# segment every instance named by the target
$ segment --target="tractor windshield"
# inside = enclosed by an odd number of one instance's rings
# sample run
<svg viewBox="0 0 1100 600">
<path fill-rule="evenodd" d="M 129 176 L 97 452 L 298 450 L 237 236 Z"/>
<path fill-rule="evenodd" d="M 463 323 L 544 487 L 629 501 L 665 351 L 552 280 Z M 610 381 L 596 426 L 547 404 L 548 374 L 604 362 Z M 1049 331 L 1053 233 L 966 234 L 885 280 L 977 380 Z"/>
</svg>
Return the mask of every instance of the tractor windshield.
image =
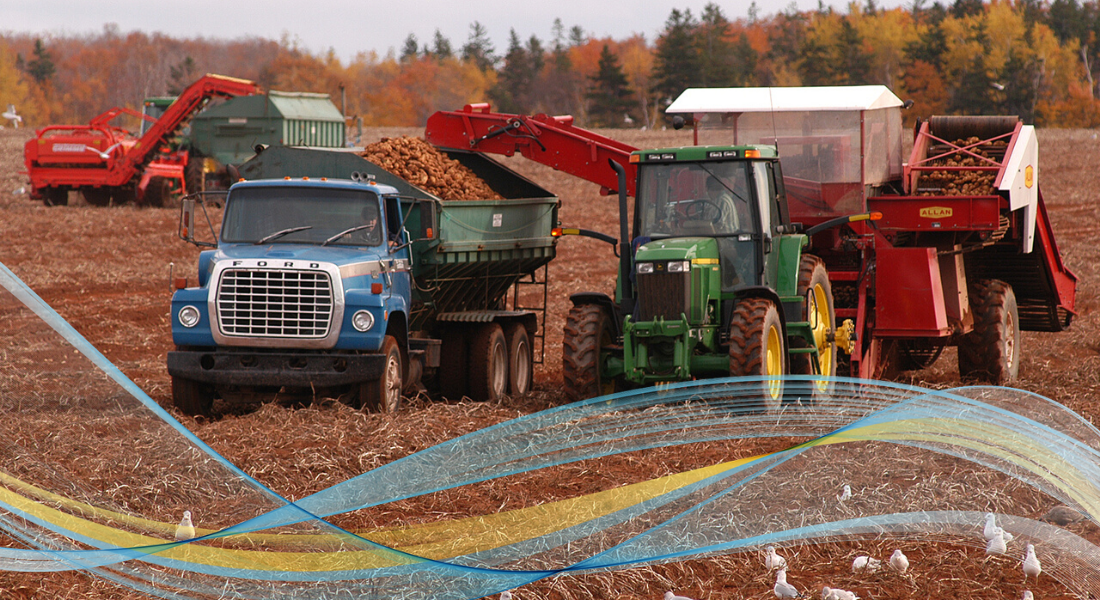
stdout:
<svg viewBox="0 0 1100 600">
<path fill-rule="evenodd" d="M 324 244 L 329 239 L 329 245 L 375 246 L 383 243 L 378 196 L 371 191 L 312 187 L 295 187 L 272 186 L 233 189 L 228 198 L 221 232 L 224 243 L 256 243 L 262 240 L 272 243 Z M 334 236 L 360 226 L 366 226 L 331 240 Z"/>
<path fill-rule="evenodd" d="M 637 190 L 637 236 L 650 237 L 690 236 L 707 237 L 733 236 L 754 231 L 751 204 L 752 194 L 749 182 L 749 161 L 707 162 L 648 164 L 641 167 Z"/>
</svg>

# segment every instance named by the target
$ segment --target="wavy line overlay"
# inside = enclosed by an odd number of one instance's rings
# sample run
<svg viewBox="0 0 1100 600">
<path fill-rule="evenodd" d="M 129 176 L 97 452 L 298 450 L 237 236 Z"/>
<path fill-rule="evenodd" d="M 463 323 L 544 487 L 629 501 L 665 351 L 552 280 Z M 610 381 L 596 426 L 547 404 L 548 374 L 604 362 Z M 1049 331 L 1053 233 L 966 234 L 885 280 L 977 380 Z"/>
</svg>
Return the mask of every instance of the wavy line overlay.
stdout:
<svg viewBox="0 0 1100 600">
<path fill-rule="evenodd" d="M 969 387 L 937 391 L 887 382 L 795 376 L 784 379 L 785 403 L 768 411 L 762 401 L 763 379 L 724 379 L 629 391 L 545 410 L 452 439 L 294 501 L 266 487 L 217 454 L 147 396 L 12 273 L 0 264 L 0 405 L 0 569 L 30 572 L 82 570 L 157 598 L 478 598 L 551 576 L 616 569 L 760 549 L 767 545 L 907 537 L 983 546 L 984 515 L 991 510 L 1020 547 L 1033 542 L 1049 574 L 1079 594 L 1100 594 L 1100 547 L 1064 528 L 1025 517 L 1037 506 L 1068 505 L 1094 523 L 1100 513 L 1100 431 L 1066 408 L 1036 394 L 1008 388 Z M 440 495 L 455 499 L 489 484 L 506 491 L 524 476 L 561 472 L 571 466 L 629 459 L 643 463 L 676 446 L 718 457 L 705 465 L 668 469 L 642 481 L 605 483 L 600 490 L 567 493 L 519 508 L 358 530 L 339 527 L 342 517 Z M 173 533 L 184 509 L 196 512 L 197 538 L 178 542 Z M 87 458 L 108 451 L 120 457 L 106 472 L 86 467 Z M 739 451 L 738 446 L 768 439 L 785 450 L 763 454 Z M 857 493 L 847 502 L 834 497 L 845 482 Z M 1017 508 L 1020 496 L 1029 498 L 1029 509 Z"/>
</svg>

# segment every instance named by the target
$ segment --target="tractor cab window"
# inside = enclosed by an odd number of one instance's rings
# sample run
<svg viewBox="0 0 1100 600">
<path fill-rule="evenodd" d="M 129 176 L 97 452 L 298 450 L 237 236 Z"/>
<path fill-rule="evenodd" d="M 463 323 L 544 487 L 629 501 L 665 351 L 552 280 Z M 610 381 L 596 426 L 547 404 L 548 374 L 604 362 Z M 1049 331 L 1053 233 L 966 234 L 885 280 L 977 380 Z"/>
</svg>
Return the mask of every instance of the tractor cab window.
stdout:
<svg viewBox="0 0 1100 600">
<path fill-rule="evenodd" d="M 378 196 L 370 191 L 311 187 L 272 187 L 239 188 L 232 191 L 227 200 L 221 234 L 222 240 L 231 243 L 282 243 L 370 246 L 382 244 L 385 225 L 381 223 L 381 213 Z"/>
<path fill-rule="evenodd" d="M 753 196 L 749 178 L 749 162 L 745 161 L 649 164 L 642 166 L 637 193 L 637 235 L 647 237 L 699 236 L 704 237 L 732 236 L 755 231 L 750 205 Z"/>
</svg>

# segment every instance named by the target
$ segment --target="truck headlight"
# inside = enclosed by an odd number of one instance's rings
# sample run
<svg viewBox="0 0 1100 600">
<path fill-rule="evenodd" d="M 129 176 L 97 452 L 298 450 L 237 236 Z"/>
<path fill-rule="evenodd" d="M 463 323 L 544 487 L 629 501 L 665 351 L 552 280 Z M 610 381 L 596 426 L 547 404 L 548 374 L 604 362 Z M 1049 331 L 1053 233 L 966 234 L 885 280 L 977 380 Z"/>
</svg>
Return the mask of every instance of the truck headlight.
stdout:
<svg viewBox="0 0 1100 600">
<path fill-rule="evenodd" d="M 200 320 L 201 315 L 199 310 L 195 306 L 189 305 L 185 305 L 178 313 L 178 319 L 181 325 L 187 328 L 191 328 L 196 326 Z"/>
<path fill-rule="evenodd" d="M 636 270 L 637 274 L 649 274 L 654 272 L 654 267 L 653 263 L 649 262 L 642 262 L 636 264 Z"/>
<path fill-rule="evenodd" d="M 352 318 L 352 325 L 357 331 L 364 332 L 370 330 L 373 326 L 375 321 L 373 316 L 368 310 L 362 310 L 355 312 Z"/>
<path fill-rule="evenodd" d="M 667 266 L 667 271 L 670 273 L 681 273 L 690 271 L 690 261 L 670 261 Z"/>
</svg>

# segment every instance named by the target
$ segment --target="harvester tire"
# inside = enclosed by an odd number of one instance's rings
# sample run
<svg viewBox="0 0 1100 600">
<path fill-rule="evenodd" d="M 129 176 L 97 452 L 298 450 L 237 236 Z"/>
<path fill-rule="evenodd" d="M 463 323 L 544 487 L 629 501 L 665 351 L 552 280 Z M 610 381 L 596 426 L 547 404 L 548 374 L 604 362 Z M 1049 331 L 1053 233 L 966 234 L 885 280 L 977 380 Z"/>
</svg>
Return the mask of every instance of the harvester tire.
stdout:
<svg viewBox="0 0 1100 600">
<path fill-rule="evenodd" d="M 67 188 L 57 187 L 48 187 L 43 189 L 43 202 L 45 206 L 64 206 L 68 205 L 69 197 L 69 191 Z"/>
<path fill-rule="evenodd" d="M 142 202 L 143 206 L 158 207 L 163 207 L 167 205 L 171 192 L 171 183 L 168 178 L 160 176 L 155 176 L 150 178 L 145 190 Z"/>
<path fill-rule="evenodd" d="M 1002 385 L 1013 380 L 1018 376 L 1020 352 L 1020 337 L 1018 309 L 1014 293 L 1010 285 L 1000 280 L 979 280 L 972 283 L 969 289 L 970 304 L 975 323 L 972 331 L 961 338 L 958 345 L 958 358 L 959 370 L 962 377 L 974 378 L 996 385 Z"/>
<path fill-rule="evenodd" d="M 469 363 L 469 396 L 476 401 L 497 401 L 507 393 L 509 380 L 508 367 L 508 349 L 503 330 L 498 323 L 489 323 L 479 326 L 470 346 Z"/>
<path fill-rule="evenodd" d="M 393 336 L 387 335 L 384 339 L 380 352 L 385 358 L 382 375 L 376 380 L 360 385 L 360 397 L 362 407 L 372 412 L 389 413 L 394 413 L 400 408 L 403 385 L 403 371 L 402 356 L 399 345 Z"/>
<path fill-rule="evenodd" d="M 614 343 L 614 335 L 611 318 L 607 311 L 594 303 L 572 307 L 567 315 L 563 341 L 563 372 L 564 390 L 568 401 L 574 402 L 615 392 L 614 381 L 603 381 L 601 374 L 601 349 Z"/>
<path fill-rule="evenodd" d="M 90 187 L 81 188 L 81 192 L 85 200 L 89 205 L 102 207 L 110 205 L 112 198 L 112 189 L 107 187 L 94 188 Z"/>
<path fill-rule="evenodd" d="M 814 343 L 818 350 L 821 366 L 821 375 L 832 378 L 837 372 L 837 349 L 834 335 L 836 328 L 834 301 L 827 270 L 823 261 L 819 257 L 811 255 L 803 255 L 800 262 L 797 290 L 798 295 L 805 299 L 802 315 L 803 320 L 809 322 L 813 331 Z M 790 373 L 813 375 L 812 361 L 810 356 L 805 354 L 791 354 L 790 359 Z M 806 341 L 795 337 L 791 342 L 794 348 L 808 347 Z M 829 385 L 824 383 L 814 385 L 814 392 L 827 392 Z"/>
<path fill-rule="evenodd" d="M 209 416 L 212 410 L 214 395 L 213 388 L 206 384 L 185 378 L 171 377 L 173 404 L 182 412 L 190 416 Z"/>
<path fill-rule="evenodd" d="M 787 355 L 784 330 L 778 309 L 769 298 L 749 298 L 741 299 L 734 308 L 730 324 L 729 341 L 729 355 L 730 375 L 734 377 L 776 377 L 776 379 L 764 381 L 760 387 L 760 392 L 763 406 L 770 411 L 781 407 L 783 396 L 783 379 Z"/>
<path fill-rule="evenodd" d="M 509 366 L 509 380 L 508 393 L 513 396 L 525 394 L 530 391 L 533 378 L 533 357 L 530 337 L 525 326 L 520 323 L 511 323 L 505 330 L 505 337 L 507 341 Z"/>
</svg>

